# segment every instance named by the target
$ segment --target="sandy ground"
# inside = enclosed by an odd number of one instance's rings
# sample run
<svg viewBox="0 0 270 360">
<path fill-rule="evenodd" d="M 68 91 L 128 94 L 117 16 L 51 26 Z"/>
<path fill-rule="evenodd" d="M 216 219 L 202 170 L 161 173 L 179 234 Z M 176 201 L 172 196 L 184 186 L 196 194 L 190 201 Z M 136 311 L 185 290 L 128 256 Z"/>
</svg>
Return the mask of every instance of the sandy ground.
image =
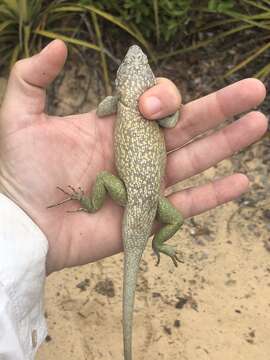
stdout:
<svg viewBox="0 0 270 360">
<path fill-rule="evenodd" d="M 230 160 L 225 160 L 218 166 L 174 188 L 174 190 L 205 183 L 215 178 L 238 171 L 247 172 L 252 182 L 251 191 L 239 200 L 186 221 L 181 231 L 171 240 L 183 253 L 184 263 L 176 269 L 167 257 L 163 257 L 160 266 L 156 267 L 150 243 L 142 260 L 137 289 L 134 325 L 134 359 L 229 360 L 270 359 L 270 261 L 270 256 L 269 165 L 269 137 Z M 123 253 L 89 265 L 65 270 L 50 276 L 47 281 L 45 303 L 49 334 L 37 355 L 36 360 L 63 360 L 122 359 L 122 340 L 121 317 Z M 78 90 L 78 82 L 73 80 L 79 75 L 69 68 L 70 76 L 59 83 L 53 106 L 55 112 L 60 114 L 75 112 L 78 108 L 83 112 L 94 106 L 96 102 L 90 85 L 87 90 L 83 87 Z"/>
</svg>

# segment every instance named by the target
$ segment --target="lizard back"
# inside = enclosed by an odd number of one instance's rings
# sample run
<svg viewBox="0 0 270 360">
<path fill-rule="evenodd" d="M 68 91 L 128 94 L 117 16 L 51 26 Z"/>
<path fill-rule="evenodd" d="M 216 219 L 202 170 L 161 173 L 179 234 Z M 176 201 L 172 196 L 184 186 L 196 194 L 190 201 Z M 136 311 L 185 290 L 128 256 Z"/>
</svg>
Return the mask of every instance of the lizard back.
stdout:
<svg viewBox="0 0 270 360">
<path fill-rule="evenodd" d="M 129 50 L 117 73 L 116 86 L 119 98 L 117 112 L 117 117 L 114 142 L 115 148 L 116 165 L 119 176 L 124 182 L 126 187 L 128 200 L 127 211 L 132 209 L 132 217 L 129 219 L 124 218 L 124 223 L 129 220 L 128 229 L 133 233 L 133 238 L 142 236 L 143 225 L 152 224 L 156 211 L 158 197 L 160 193 L 163 178 L 166 159 L 166 153 L 163 133 L 160 129 L 157 121 L 150 121 L 144 118 L 139 111 L 138 104 L 139 97 L 149 88 L 156 84 L 155 78 L 150 67 L 146 56 L 138 46 L 134 45 Z"/>
</svg>

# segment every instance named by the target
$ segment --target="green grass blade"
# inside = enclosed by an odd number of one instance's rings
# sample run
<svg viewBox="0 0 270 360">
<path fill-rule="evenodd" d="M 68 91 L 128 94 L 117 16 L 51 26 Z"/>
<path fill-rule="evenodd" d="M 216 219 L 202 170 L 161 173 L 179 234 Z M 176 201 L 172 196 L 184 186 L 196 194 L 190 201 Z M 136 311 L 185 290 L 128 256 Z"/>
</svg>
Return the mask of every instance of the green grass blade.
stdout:
<svg viewBox="0 0 270 360">
<path fill-rule="evenodd" d="M 149 54 L 151 54 L 151 50 L 149 45 L 148 43 L 143 36 L 139 31 L 133 31 L 130 26 L 129 26 L 121 20 L 114 16 L 93 6 L 89 5 L 84 5 L 83 8 L 87 9 L 93 12 L 109 21 L 115 25 L 123 29 L 124 30 L 136 39 L 149 51 Z"/>
<path fill-rule="evenodd" d="M 239 14 L 239 17 L 241 17 L 252 20 L 267 19 L 269 19 L 270 17 L 270 11 L 264 11 L 264 12 L 253 15 L 247 15 L 233 11 L 226 10 L 221 13 L 224 14 L 228 15 L 229 13 L 232 14 Z M 216 11 L 213 11 L 207 8 L 202 7 L 200 8 L 193 7 L 194 10 L 199 10 L 202 12 L 210 13 L 212 14 L 216 14 Z"/>
<path fill-rule="evenodd" d="M 100 52 L 101 50 L 97 45 L 90 43 L 86 41 L 77 39 L 70 37 L 57 33 L 52 32 L 44 30 L 34 30 L 34 33 L 52 39 L 59 39 L 71 44 L 76 45 L 82 46 Z"/>
<path fill-rule="evenodd" d="M 262 22 L 255 21 L 251 19 L 251 17 L 244 15 L 240 13 L 229 11 L 224 12 L 224 14 L 225 14 L 236 19 L 240 21 L 243 21 L 254 26 L 255 27 L 261 28 L 266 30 L 270 30 L 270 26 L 268 25 L 266 25 Z M 270 10 L 269 13 L 270 15 Z"/>
<path fill-rule="evenodd" d="M 18 6 L 18 2 L 15 0 L 2 0 L 5 5 L 6 3 L 6 8 L 13 12 L 13 13 L 18 14 L 19 10 Z"/>
<path fill-rule="evenodd" d="M 160 37 L 160 30 L 159 17 L 159 13 L 158 0 L 153 0 L 153 5 L 154 13 L 155 23 L 156 35 L 156 39 L 157 43 L 159 43 Z"/>
<path fill-rule="evenodd" d="M 32 0 L 30 6 L 28 8 L 28 17 L 31 21 L 31 18 L 33 18 L 33 16 L 39 15 L 43 15 L 43 11 L 42 6 L 44 1 L 40 0 Z M 46 8 L 50 6 L 48 5 L 46 5 Z M 55 0 L 51 2 L 54 3 L 55 1 Z"/>
<path fill-rule="evenodd" d="M 27 25 L 23 27 L 23 37 L 24 49 L 24 53 L 25 57 L 29 57 L 30 55 L 29 49 L 29 45 L 30 35 L 31 29 L 29 25 Z"/>
<path fill-rule="evenodd" d="M 269 11 L 269 8 L 265 7 L 263 4 L 256 2 L 258 1 L 247 0 L 243 0 L 241 1 L 247 4 L 257 8 L 261 10 L 268 11 Z"/>
<path fill-rule="evenodd" d="M 27 0 L 18 0 L 19 4 L 19 15 L 23 23 L 27 23 L 28 21 L 28 11 Z"/>
<path fill-rule="evenodd" d="M 0 32 L 1 32 L 7 27 L 10 25 L 14 24 L 16 23 L 12 20 L 8 20 L 3 22 L 0 24 Z"/>
<path fill-rule="evenodd" d="M 141 44 L 146 48 L 152 58 L 154 58 L 154 55 L 149 44 L 143 36 L 139 30 L 133 30 L 131 26 L 129 26 L 121 20 L 118 18 L 112 15 L 93 6 L 89 5 L 76 5 L 72 4 L 66 4 L 61 6 L 55 7 L 50 10 L 50 12 L 60 12 L 64 13 L 69 12 L 83 12 L 86 10 L 94 13 L 103 18 L 107 20 L 113 24 L 121 28 L 128 33 L 133 37 Z"/>
<path fill-rule="evenodd" d="M 17 21 L 18 17 L 17 14 L 13 13 L 10 9 L 6 9 L 0 8 L 0 15 L 2 18 L 6 20 L 7 19 L 12 19 L 17 22 L 18 20 Z"/>
<path fill-rule="evenodd" d="M 52 24 L 51 26 L 54 27 L 55 27 L 57 23 L 57 27 L 60 27 L 62 24 L 64 27 L 63 22 L 64 22 L 63 20 L 67 21 L 70 18 L 74 17 L 76 15 L 73 13 L 67 13 L 63 14 L 59 12 L 60 13 L 52 13 L 43 15 L 41 20 L 40 23 L 45 25 L 43 26 L 49 29 L 50 27 L 50 24 Z"/>
<path fill-rule="evenodd" d="M 265 78 L 269 75 L 270 71 L 270 63 L 269 63 L 266 65 L 255 74 L 253 76 L 260 79 L 264 79 Z"/>
<path fill-rule="evenodd" d="M 17 45 L 16 45 L 13 51 L 12 52 L 12 53 L 9 66 L 11 70 L 12 67 L 18 59 L 19 57 L 20 48 L 19 44 Z"/>
<path fill-rule="evenodd" d="M 0 16 L 1 14 L 4 18 L 7 17 L 15 18 L 15 17 L 11 10 L 4 5 L 2 5 L 4 4 L 0 5 Z"/>
<path fill-rule="evenodd" d="M 202 47 L 204 47 L 216 41 L 236 33 L 241 31 L 252 27 L 253 26 L 249 24 L 245 24 L 236 28 L 231 29 L 215 36 L 209 39 L 202 41 L 199 42 L 191 46 L 183 48 L 183 49 L 176 50 L 170 53 L 159 56 L 157 56 L 158 61 L 159 60 L 171 57 L 180 54 L 186 53 Z"/>
<path fill-rule="evenodd" d="M 93 6 L 88 5 L 84 5 L 83 8 L 87 9 L 106 19 L 107 20 L 121 28 L 132 35 L 132 36 L 136 38 L 137 34 L 132 31 L 130 27 L 119 19 L 112 15 Z"/>
<path fill-rule="evenodd" d="M 233 19 L 229 18 L 231 19 L 220 20 L 211 22 L 209 24 L 201 26 L 201 27 L 196 28 L 188 33 L 188 35 L 191 35 L 211 29 L 215 27 L 219 27 L 225 25 L 237 22 L 239 21 L 237 19 Z"/>
<path fill-rule="evenodd" d="M 63 34 L 73 33 L 74 31 L 74 26 L 72 27 L 65 26 L 61 26 L 61 24 L 57 24 L 60 26 L 54 27 L 53 27 L 51 31 L 53 31 L 55 33 L 65 33 Z M 85 30 L 81 29 L 80 30 L 80 34 L 83 34 L 85 37 L 89 35 L 88 34 Z"/>
<path fill-rule="evenodd" d="M 84 12 L 84 10 L 81 6 L 67 5 L 64 5 L 60 6 L 55 6 L 50 8 L 46 10 L 45 11 L 49 13 L 55 13 L 59 12 L 63 13 L 72 12 L 72 13 L 79 12 Z"/>
<path fill-rule="evenodd" d="M 270 46 L 270 42 L 268 42 L 268 43 L 261 47 L 257 50 L 251 55 L 246 58 L 241 62 L 232 68 L 232 69 L 225 73 L 224 77 L 227 77 L 234 73 L 255 59 L 261 54 L 267 50 Z"/>
<path fill-rule="evenodd" d="M 91 15 L 94 26 L 95 31 L 97 38 L 98 43 L 101 50 L 100 52 L 101 64 L 103 70 L 103 74 L 105 86 L 106 95 L 110 95 L 111 93 L 110 81 L 109 76 L 108 68 L 106 58 L 106 56 L 104 52 L 104 48 L 103 44 L 100 30 L 98 22 L 97 15 L 93 12 L 92 11 Z"/>
</svg>

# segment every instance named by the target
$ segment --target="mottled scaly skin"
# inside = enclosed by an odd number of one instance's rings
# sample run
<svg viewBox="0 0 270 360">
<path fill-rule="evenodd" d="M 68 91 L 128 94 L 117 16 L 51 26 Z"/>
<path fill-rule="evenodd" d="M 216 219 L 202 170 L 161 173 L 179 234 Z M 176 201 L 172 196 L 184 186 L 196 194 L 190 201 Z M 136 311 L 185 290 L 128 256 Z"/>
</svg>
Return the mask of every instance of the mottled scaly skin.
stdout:
<svg viewBox="0 0 270 360">
<path fill-rule="evenodd" d="M 123 304 L 124 346 L 125 360 L 131 360 L 132 317 L 137 274 L 142 253 L 150 236 L 153 223 L 156 214 L 159 194 L 161 190 L 166 158 L 165 144 L 163 134 L 157 122 L 146 120 L 141 114 L 138 108 L 138 99 L 146 90 L 155 84 L 155 78 L 148 63 L 147 58 L 138 46 L 133 45 L 129 50 L 117 73 L 116 86 L 118 99 L 117 112 L 117 121 L 115 131 L 115 148 L 116 164 L 119 176 L 124 182 L 127 192 L 127 203 L 124 215 L 122 233 L 123 237 L 125 258 L 124 273 L 124 297 Z"/>
</svg>

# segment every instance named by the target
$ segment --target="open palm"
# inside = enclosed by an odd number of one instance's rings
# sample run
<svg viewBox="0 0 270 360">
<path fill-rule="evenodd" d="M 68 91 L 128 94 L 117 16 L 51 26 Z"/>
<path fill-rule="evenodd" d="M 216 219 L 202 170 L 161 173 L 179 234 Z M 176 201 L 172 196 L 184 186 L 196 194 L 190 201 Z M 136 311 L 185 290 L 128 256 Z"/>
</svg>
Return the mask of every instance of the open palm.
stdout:
<svg viewBox="0 0 270 360">
<path fill-rule="evenodd" d="M 115 117 L 97 118 L 94 111 L 86 114 L 63 117 L 48 116 L 44 113 L 45 101 L 45 88 L 57 75 L 66 59 L 66 46 L 60 41 L 54 41 L 40 53 L 31 58 L 17 62 L 11 73 L 6 94 L 0 113 L 1 138 L 0 143 L 0 184 L 2 192 L 20 206 L 43 231 L 49 241 L 49 250 L 47 258 L 47 273 L 69 266 L 83 264 L 112 254 L 121 250 L 121 229 L 122 209 L 108 198 L 102 209 L 94 214 L 79 213 L 71 214 L 66 211 L 77 209 L 79 205 L 74 202 L 50 209 L 47 206 L 63 199 L 63 194 L 57 190 L 56 186 L 66 187 L 68 185 L 81 186 L 86 192 L 90 191 L 98 172 L 104 169 L 114 173 L 113 142 L 113 129 Z M 246 79 L 181 107 L 181 118 L 175 129 L 165 130 L 166 143 L 168 151 L 180 149 L 169 154 L 166 175 L 167 186 L 199 173 L 260 138 L 267 128 L 266 116 L 258 112 L 251 112 L 232 124 L 203 138 L 190 142 L 195 137 L 219 125 L 228 117 L 251 109 L 259 104 L 265 96 L 265 89 L 262 83 L 254 79 Z M 197 188 L 189 189 L 173 195 L 171 199 L 186 217 L 200 213 L 237 197 L 248 189 L 248 179 L 243 174 L 235 174 Z M 181 98 L 176 88 L 169 80 L 160 79 L 157 85 L 146 92 L 140 99 L 140 109 L 145 116 L 153 119 L 163 117 L 175 111 L 180 105 Z M 153 97 L 161 99 L 161 109 L 151 116 L 149 105 L 153 101 Z"/>
</svg>

